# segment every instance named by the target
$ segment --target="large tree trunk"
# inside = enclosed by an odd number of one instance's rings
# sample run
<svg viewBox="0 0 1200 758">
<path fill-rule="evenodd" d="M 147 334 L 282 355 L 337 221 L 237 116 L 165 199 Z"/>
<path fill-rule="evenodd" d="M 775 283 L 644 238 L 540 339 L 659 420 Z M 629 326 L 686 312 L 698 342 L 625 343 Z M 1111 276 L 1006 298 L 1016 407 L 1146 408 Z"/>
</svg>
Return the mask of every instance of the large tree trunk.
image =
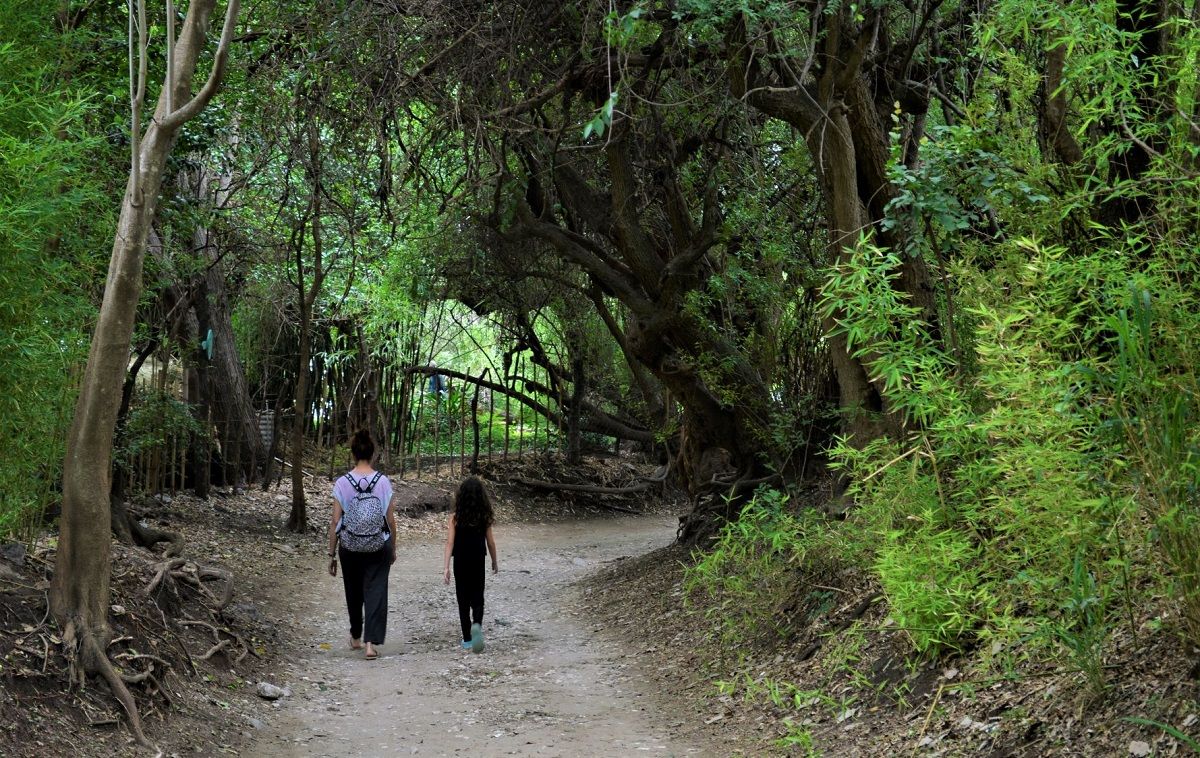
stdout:
<svg viewBox="0 0 1200 758">
<path fill-rule="evenodd" d="M 847 11 L 841 10 L 825 19 L 831 27 L 821 43 L 824 66 L 815 82 L 769 87 L 747 40 L 744 20 L 736 21 L 729 34 L 731 92 L 753 107 L 798 129 L 806 138 L 825 204 L 829 234 L 829 261 L 845 262 L 862 233 L 880 234 L 885 205 L 895 193 L 885 175 L 890 136 L 871 96 L 863 66 L 871 51 L 876 28 L 868 22 L 856 30 Z M 864 361 L 850 352 L 846 338 L 837 331 L 841 313 L 834 313 L 823 321 L 832 362 L 837 379 L 845 433 L 853 445 L 861 445 L 883 433 L 901 434 L 904 421 L 890 412 L 882 388 L 872 382 Z M 906 255 L 896 285 L 906 294 L 934 338 L 938 335 L 938 315 L 932 278 L 922 257 Z M 883 243 L 898 244 L 888 236 Z"/>
<path fill-rule="evenodd" d="M 617 125 L 605 151 L 609 193 L 596 190 L 568 165 L 556 165 L 553 176 L 558 200 L 571 216 L 612 246 L 601 248 L 577 232 L 536 214 L 528 202 L 518 202 L 519 232 L 545 241 L 590 275 L 595 283 L 629 309 L 621 348 L 647 369 L 684 408 L 677 474 L 697 504 L 680 531 L 683 541 L 703 540 L 737 507 L 740 497 L 730 502 L 726 513 L 710 507 L 715 492 L 726 491 L 738 481 L 756 478 L 763 466 L 761 430 L 772 415 L 770 392 L 761 371 L 751 364 L 750 356 L 719 330 L 708 328 L 688 304 L 689 296 L 704 287 L 713 265 L 707 253 L 718 242 L 721 214 L 715 182 L 706 189 L 701 222 L 694 222 L 670 167 L 664 167 L 660 188 L 667 196 L 662 202 L 673 218 L 669 232 L 644 226 L 637 210 L 649 189 L 639 186 L 629 124 Z M 605 323 L 614 334 L 621 332 L 612 318 Z"/>
<path fill-rule="evenodd" d="M 217 430 L 213 423 L 212 390 L 212 364 L 207 350 L 201 344 L 207 337 L 211 322 L 206 278 L 201 278 L 196 284 L 198 291 L 186 321 L 189 334 L 193 336 L 196 348 L 193 354 L 194 365 L 190 372 L 189 381 L 195 383 L 189 387 L 189 396 L 192 400 L 192 412 L 202 431 L 196 437 L 192 446 L 195 494 L 202 499 L 208 499 L 212 483 L 213 443 L 217 436 Z"/>
<path fill-rule="evenodd" d="M 214 409 L 217 420 L 235 445 L 242 451 L 242 465 L 238 474 L 251 483 L 255 480 L 266 455 L 240 357 L 237 352 L 232 323 L 232 311 L 227 293 L 224 273 L 219 262 L 219 254 L 211 232 L 205 225 L 196 228 L 194 244 L 198 250 L 206 250 L 209 263 L 203 285 L 206 297 L 207 327 L 213 334 L 208 402 L 209 406 Z"/>
<path fill-rule="evenodd" d="M 63 475 L 63 505 L 55 570 L 50 593 L 50 606 L 69 648 L 79 650 L 81 665 L 79 672 L 102 673 L 128 712 L 136 739 L 145 744 L 136 707 L 104 653 L 111 636 L 108 618 L 110 592 L 110 509 L 112 441 L 127 368 L 136 309 L 141 293 L 144 256 L 168 155 L 182 125 L 206 106 L 222 76 L 239 0 L 230 0 L 225 26 L 210 80 L 196 97 L 188 101 L 194 69 L 203 48 L 216 0 L 193 0 L 173 52 L 175 87 L 163 87 L 154 116 L 142 139 L 127 185 L 113 245 L 104 295 L 67 441 Z"/>
<path fill-rule="evenodd" d="M 813 159 L 819 163 L 820 183 L 826 202 L 830 240 L 829 260 L 841 263 L 847 260 L 860 235 L 869 225 L 866 211 L 859 192 L 856 153 L 845 109 L 837 109 L 828 114 L 828 126 L 817 137 L 811 129 L 808 142 Z M 839 311 L 829 315 L 823 322 L 831 360 L 838 382 L 840 406 L 844 414 L 844 430 L 853 445 L 861 445 L 882 433 L 886 427 L 882 422 L 886 407 L 883 394 L 871 381 L 863 361 L 851 353 L 846 336 L 836 327 L 844 315 Z"/>
</svg>

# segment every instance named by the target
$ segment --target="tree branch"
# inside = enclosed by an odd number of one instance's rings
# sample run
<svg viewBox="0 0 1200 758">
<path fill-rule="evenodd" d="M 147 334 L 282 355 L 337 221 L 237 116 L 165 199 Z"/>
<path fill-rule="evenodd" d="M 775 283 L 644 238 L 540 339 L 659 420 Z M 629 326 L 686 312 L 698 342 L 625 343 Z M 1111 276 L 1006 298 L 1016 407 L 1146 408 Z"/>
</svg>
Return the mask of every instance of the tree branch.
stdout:
<svg viewBox="0 0 1200 758">
<path fill-rule="evenodd" d="M 165 130 L 175 129 L 201 112 L 206 106 L 217 90 L 223 77 L 228 60 L 229 49 L 235 28 L 241 0 L 229 0 L 222 33 L 209 76 L 201 90 L 187 103 L 175 111 L 171 112 L 160 121 L 160 127 Z"/>
</svg>

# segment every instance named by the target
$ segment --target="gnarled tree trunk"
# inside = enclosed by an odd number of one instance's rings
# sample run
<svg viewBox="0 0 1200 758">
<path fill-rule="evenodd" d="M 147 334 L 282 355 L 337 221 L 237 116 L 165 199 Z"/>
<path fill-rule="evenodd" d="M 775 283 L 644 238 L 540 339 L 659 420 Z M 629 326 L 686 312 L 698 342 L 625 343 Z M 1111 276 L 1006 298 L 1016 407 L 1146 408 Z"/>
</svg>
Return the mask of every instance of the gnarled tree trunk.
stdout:
<svg viewBox="0 0 1200 758">
<path fill-rule="evenodd" d="M 245 378 L 245 372 L 238 354 L 232 324 L 232 309 L 226 287 L 226 279 L 215 237 L 207 225 L 197 225 L 193 237 L 194 249 L 201 252 L 208 263 L 201 284 L 203 302 L 196 305 L 204 310 L 204 334 L 199 335 L 203 340 L 212 329 L 211 359 L 205 359 L 208 368 L 206 404 L 214 413 L 215 419 L 242 453 L 238 475 L 244 477 L 248 483 L 254 481 L 265 459 L 266 454 Z M 191 193 L 201 202 L 209 200 L 207 185 L 214 180 L 220 182 L 211 201 L 216 208 L 224 206 L 228 198 L 227 181 L 206 168 L 200 168 Z"/>
<path fill-rule="evenodd" d="M 790 82 L 778 87 L 772 76 L 760 69 L 747 38 L 744 18 L 735 21 L 728 36 L 730 85 L 733 94 L 761 112 L 790 124 L 804 135 L 825 203 L 829 236 L 829 261 L 836 263 L 847 260 L 860 235 L 868 232 L 883 237 L 884 244 L 895 244 L 879 226 L 888 201 L 895 195 L 886 173 L 890 138 L 885 119 L 890 113 L 881 115 L 867 85 L 868 76 L 879 73 L 863 71 L 863 65 L 888 58 L 879 54 L 881 11 L 875 10 L 857 27 L 849 10 L 841 9 L 824 17 L 825 35 L 813 44 L 812 54 L 822 62 L 811 82 Z M 841 314 L 835 312 L 823 320 L 832 364 L 837 377 L 844 429 L 852 444 L 860 445 L 884 433 L 901 434 L 904 421 L 891 412 L 881 386 L 872 381 L 864 360 L 850 352 L 847 341 L 837 328 Z M 935 293 L 928 267 L 920 256 L 906 255 L 897 279 L 898 287 L 907 294 L 932 336 L 938 335 L 938 316 Z"/>
</svg>

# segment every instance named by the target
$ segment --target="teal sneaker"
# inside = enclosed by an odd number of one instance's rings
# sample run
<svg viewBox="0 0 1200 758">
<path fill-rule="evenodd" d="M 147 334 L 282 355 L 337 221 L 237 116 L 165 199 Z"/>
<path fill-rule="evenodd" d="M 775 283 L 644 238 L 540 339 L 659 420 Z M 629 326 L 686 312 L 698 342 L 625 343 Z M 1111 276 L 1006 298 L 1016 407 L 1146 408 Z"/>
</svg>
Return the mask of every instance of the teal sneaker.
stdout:
<svg viewBox="0 0 1200 758">
<path fill-rule="evenodd" d="M 476 623 L 471 626 L 471 640 L 469 644 L 470 648 L 473 653 L 481 653 L 485 648 L 485 643 L 482 628 L 480 624 Z"/>
<path fill-rule="evenodd" d="M 461 642 L 462 649 L 467 650 L 472 649 L 472 641 L 465 640 Z"/>
</svg>

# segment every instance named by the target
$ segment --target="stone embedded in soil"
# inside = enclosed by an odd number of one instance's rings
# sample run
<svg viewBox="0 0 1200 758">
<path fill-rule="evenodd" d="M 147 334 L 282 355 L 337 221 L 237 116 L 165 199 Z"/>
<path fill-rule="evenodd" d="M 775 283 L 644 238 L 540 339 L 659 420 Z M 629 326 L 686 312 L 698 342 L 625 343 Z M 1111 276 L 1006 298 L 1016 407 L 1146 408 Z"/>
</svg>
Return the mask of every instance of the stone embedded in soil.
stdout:
<svg viewBox="0 0 1200 758">
<path fill-rule="evenodd" d="M 0 558 L 1 558 L 19 567 L 23 566 L 25 562 L 26 552 L 24 545 L 20 543 L 13 542 L 0 545 Z"/>
<path fill-rule="evenodd" d="M 255 604 L 246 602 L 232 604 L 223 611 L 223 615 L 228 616 L 243 621 L 261 623 L 266 621 L 266 618 Z"/>
<path fill-rule="evenodd" d="M 261 697 L 268 700 L 277 700 L 289 694 L 287 690 L 278 686 L 264 681 L 257 684 L 257 694 Z"/>
<path fill-rule="evenodd" d="M 1150 755 L 1151 749 L 1150 745 L 1144 741 L 1136 740 L 1131 742 L 1130 743 L 1128 749 L 1130 755 L 1141 757 Z"/>
</svg>

